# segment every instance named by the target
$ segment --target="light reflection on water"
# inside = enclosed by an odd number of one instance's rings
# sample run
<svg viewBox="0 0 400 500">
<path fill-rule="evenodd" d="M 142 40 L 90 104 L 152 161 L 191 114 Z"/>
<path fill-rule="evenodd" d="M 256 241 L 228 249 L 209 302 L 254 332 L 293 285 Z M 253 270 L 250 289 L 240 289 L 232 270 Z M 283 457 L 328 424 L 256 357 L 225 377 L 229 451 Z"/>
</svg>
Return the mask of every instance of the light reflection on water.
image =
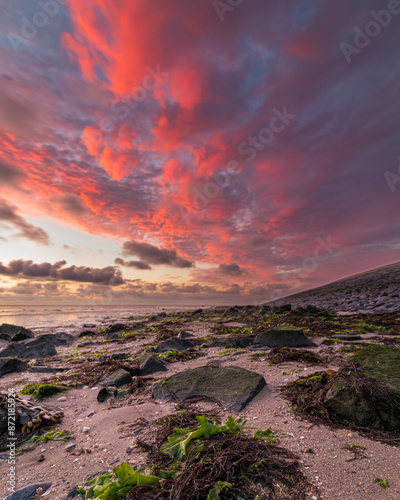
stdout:
<svg viewBox="0 0 400 500">
<path fill-rule="evenodd" d="M 14 324 L 33 329 L 40 327 L 44 328 L 59 327 L 68 328 L 81 327 L 85 324 L 93 324 L 106 323 L 124 319 L 126 320 L 145 315 L 155 314 L 163 310 L 166 312 L 176 310 L 195 309 L 195 306 L 182 307 L 172 306 L 99 306 L 72 306 L 28 306 L 24 307 L 18 306 L 8 306 L 0 307 L 0 324 L 5 323 Z"/>
</svg>

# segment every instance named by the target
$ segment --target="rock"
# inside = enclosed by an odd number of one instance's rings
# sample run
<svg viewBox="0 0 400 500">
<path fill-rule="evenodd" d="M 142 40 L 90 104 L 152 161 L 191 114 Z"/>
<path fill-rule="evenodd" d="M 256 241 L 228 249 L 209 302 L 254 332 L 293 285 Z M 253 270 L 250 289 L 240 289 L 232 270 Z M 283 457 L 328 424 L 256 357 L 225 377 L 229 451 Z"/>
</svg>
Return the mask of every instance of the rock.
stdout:
<svg viewBox="0 0 400 500">
<path fill-rule="evenodd" d="M 107 333 L 106 338 L 106 340 L 118 340 L 119 338 L 118 334 L 114 332 L 109 332 L 111 333 Z"/>
<path fill-rule="evenodd" d="M 290 312 L 292 308 L 291 304 L 286 304 L 279 306 L 275 306 L 273 307 L 273 311 L 279 314 L 282 314 L 286 312 Z"/>
<path fill-rule="evenodd" d="M 178 338 L 182 339 L 186 339 L 194 336 L 190 333 L 184 330 L 182 331 L 178 334 Z"/>
<path fill-rule="evenodd" d="M 29 372 L 34 373 L 54 373 L 67 371 L 70 369 L 68 368 L 60 367 L 40 366 L 33 366 L 29 368 Z"/>
<path fill-rule="evenodd" d="M 119 323 L 112 325 L 111 324 L 107 330 L 107 333 L 113 333 L 122 331 L 128 328 L 127 327 L 127 326 L 123 324 L 117 324 Z"/>
<path fill-rule="evenodd" d="M 5 359 L 0 359 L 0 377 L 4 376 L 5 374 L 17 372 L 21 372 L 27 370 L 27 363 L 24 362 L 15 358 L 7 358 Z"/>
<path fill-rule="evenodd" d="M 122 368 L 118 368 L 118 369 L 106 378 L 101 384 L 104 387 L 112 386 L 119 387 L 123 385 L 131 383 L 133 379 L 130 373 Z"/>
<path fill-rule="evenodd" d="M 255 340 L 255 336 L 246 336 L 244 337 L 239 337 L 236 339 L 236 343 L 237 347 L 241 348 L 245 348 L 250 346 L 253 342 Z"/>
<path fill-rule="evenodd" d="M 85 426 L 84 428 L 83 426 L 82 432 L 86 434 L 90 432 L 90 428 Z"/>
<path fill-rule="evenodd" d="M 194 345 L 188 340 L 184 339 L 180 339 L 177 337 L 173 337 L 160 343 L 155 350 L 155 352 L 160 353 L 172 350 L 176 351 L 181 352 L 194 347 Z"/>
<path fill-rule="evenodd" d="M 115 353 L 110 356 L 110 359 L 115 360 L 120 360 L 125 359 L 130 355 L 123 353 Z"/>
<path fill-rule="evenodd" d="M 345 341 L 358 341 L 363 340 L 361 336 L 357 335 L 331 335 L 329 338 L 342 340 Z"/>
<path fill-rule="evenodd" d="M 103 402 L 107 399 L 112 396 L 115 396 L 117 392 L 117 389 L 114 387 L 103 387 L 105 388 L 101 389 L 97 395 L 97 398 L 98 402 Z"/>
<path fill-rule="evenodd" d="M 0 334 L 4 334 L 8 336 L 12 341 L 19 341 L 31 338 L 34 338 L 34 334 L 32 331 L 20 326 L 3 323 L 0 327 Z"/>
<path fill-rule="evenodd" d="M 58 354 L 52 342 L 38 338 L 33 340 L 27 341 L 21 341 L 17 343 L 10 343 L 4 348 L 0 351 L 0 358 L 7 357 L 16 357 L 28 359 L 36 359 L 36 358 L 52 356 Z"/>
<path fill-rule="evenodd" d="M 75 486 L 68 492 L 67 499 L 72 498 L 77 498 L 75 497 L 83 498 L 78 492 L 78 490 L 79 486 Z"/>
<path fill-rule="evenodd" d="M 75 340 L 75 337 L 64 332 L 61 332 L 61 334 L 47 334 L 41 335 L 35 338 L 34 340 L 30 341 L 29 345 L 35 345 L 39 344 L 43 342 L 49 342 L 51 343 L 55 346 L 62 346 L 67 345 L 70 341 Z"/>
<path fill-rule="evenodd" d="M 43 493 L 47 491 L 53 484 L 50 482 L 46 482 L 44 483 L 38 483 L 27 486 L 14 492 L 7 496 L 4 500 L 29 500 L 33 499 L 36 495 L 39 489 L 41 488 Z"/>
<path fill-rule="evenodd" d="M 397 416 L 392 413 L 384 397 L 378 406 L 378 404 L 373 405 L 370 398 L 366 397 L 357 386 L 357 381 L 339 377 L 333 383 L 331 387 L 327 392 L 324 398 L 324 405 L 330 413 L 348 421 L 363 427 L 370 427 L 376 430 L 383 430 L 392 431 L 400 429 L 400 396 L 398 399 L 398 406 Z M 394 399 L 390 402 L 394 403 Z"/>
<path fill-rule="evenodd" d="M 96 335 L 95 332 L 94 332 L 90 330 L 85 330 L 80 333 L 78 337 L 80 338 L 85 337 L 94 337 Z"/>
<path fill-rule="evenodd" d="M 167 368 L 163 362 L 150 353 L 148 353 L 143 355 L 140 359 L 140 363 L 139 367 L 142 375 L 149 375 L 156 372 L 163 371 L 167 371 Z"/>
<path fill-rule="evenodd" d="M 283 346 L 299 347 L 308 346 L 316 346 L 316 344 L 312 342 L 304 335 L 303 330 L 299 329 L 291 328 L 276 328 L 271 330 L 264 332 L 259 333 L 254 340 L 254 344 L 259 344 L 270 347 Z"/>
<path fill-rule="evenodd" d="M 239 411 L 245 407 L 266 385 L 264 378 L 258 374 L 239 367 L 222 367 L 213 365 L 209 365 L 183 371 L 171 376 L 161 382 L 156 383 L 153 387 L 153 394 L 156 399 L 167 400 L 171 399 L 171 393 L 181 400 L 188 396 L 205 395 L 219 400 L 229 407 L 230 410 Z"/>
<path fill-rule="evenodd" d="M 212 342 L 209 346 L 211 348 L 215 348 L 215 347 L 219 348 L 228 349 L 236 348 L 237 346 L 235 341 L 231 339 L 221 338 L 222 339 L 217 339 Z"/>
<path fill-rule="evenodd" d="M 390 388 L 400 393 L 400 348 L 395 346 L 383 345 L 370 345 L 362 349 L 361 349 L 354 354 L 348 359 L 348 363 L 351 364 L 355 363 L 364 366 L 365 371 L 368 376 L 373 378 L 381 384 Z"/>
</svg>

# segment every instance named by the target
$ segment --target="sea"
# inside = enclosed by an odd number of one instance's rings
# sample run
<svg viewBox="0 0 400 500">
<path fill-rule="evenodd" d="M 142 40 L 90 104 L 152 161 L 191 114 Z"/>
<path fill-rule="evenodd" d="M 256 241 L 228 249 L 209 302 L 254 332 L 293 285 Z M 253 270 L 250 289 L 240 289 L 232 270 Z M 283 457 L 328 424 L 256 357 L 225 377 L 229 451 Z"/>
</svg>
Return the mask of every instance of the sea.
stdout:
<svg viewBox="0 0 400 500">
<path fill-rule="evenodd" d="M 72 334 L 91 328 L 108 326 L 114 323 L 119 322 L 134 321 L 142 317 L 156 314 L 162 312 L 171 313 L 169 312 L 192 310 L 202 306 L 160 306 L 150 305 L 146 306 L 140 305 L 135 306 L 127 305 L 108 305 L 80 305 L 48 306 L 44 305 L 12 306 L 0 306 L 0 325 L 4 323 L 13 324 L 30 329 L 36 333 L 54 333 L 58 331 L 63 331 Z"/>
</svg>

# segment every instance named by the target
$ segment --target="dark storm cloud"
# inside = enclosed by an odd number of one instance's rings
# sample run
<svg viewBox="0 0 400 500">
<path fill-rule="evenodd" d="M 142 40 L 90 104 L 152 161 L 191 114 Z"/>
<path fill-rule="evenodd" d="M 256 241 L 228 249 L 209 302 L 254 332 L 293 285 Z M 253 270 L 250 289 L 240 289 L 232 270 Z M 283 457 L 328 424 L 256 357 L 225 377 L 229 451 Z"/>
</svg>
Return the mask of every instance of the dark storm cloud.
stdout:
<svg viewBox="0 0 400 500">
<path fill-rule="evenodd" d="M 47 233 L 41 228 L 35 226 L 29 223 L 19 215 L 17 213 L 17 208 L 6 201 L 0 199 L 0 221 L 4 221 L 14 226 L 20 230 L 17 236 L 23 237 L 28 239 L 34 241 L 39 244 L 48 245 L 50 244 L 50 239 Z"/>
<path fill-rule="evenodd" d="M 92 283 L 116 286 L 126 283 L 125 282 L 120 271 L 114 267 L 110 266 L 103 268 L 94 268 L 82 266 L 76 266 L 64 267 L 67 261 L 60 261 L 53 264 L 47 262 L 36 264 L 29 260 L 18 259 L 10 262 L 7 266 L 0 262 L 0 274 L 10 276 L 25 278 L 34 278 L 61 280 L 88 283 Z"/>
<path fill-rule="evenodd" d="M 219 271 L 223 274 L 231 276 L 238 276 L 242 274 L 242 271 L 239 265 L 235 263 L 231 263 L 229 264 L 223 264 L 219 265 Z"/>
<path fill-rule="evenodd" d="M 127 267 L 135 268 L 139 270 L 150 270 L 151 266 L 145 262 L 141 261 L 132 261 L 134 260 L 128 261 L 124 261 L 126 260 L 119 258 L 114 259 L 115 264 Z"/>
<path fill-rule="evenodd" d="M 16 185 L 17 181 L 24 177 L 23 172 L 19 170 L 15 167 L 7 164 L 1 161 L 0 162 L 0 185 Z"/>
<path fill-rule="evenodd" d="M 84 200 L 80 197 L 76 195 L 72 194 L 66 194 L 59 197 L 58 200 L 63 208 L 69 213 L 77 216 L 82 215 L 88 212 L 89 210 Z"/>
<path fill-rule="evenodd" d="M 123 243 L 123 255 L 136 255 L 143 261 L 149 264 L 158 265 L 165 265 L 180 268 L 188 268 L 193 267 L 193 263 L 179 256 L 175 250 L 169 250 L 157 247 L 147 243 L 143 243 L 134 240 Z"/>
</svg>

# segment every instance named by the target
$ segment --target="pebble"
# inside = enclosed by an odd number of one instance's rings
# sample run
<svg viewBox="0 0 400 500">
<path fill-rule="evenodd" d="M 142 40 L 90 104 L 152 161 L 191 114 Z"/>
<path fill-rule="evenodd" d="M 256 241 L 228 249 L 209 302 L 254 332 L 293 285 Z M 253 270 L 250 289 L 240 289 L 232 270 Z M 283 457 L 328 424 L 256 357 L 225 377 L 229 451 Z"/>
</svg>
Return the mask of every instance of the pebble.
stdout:
<svg viewBox="0 0 400 500">
<path fill-rule="evenodd" d="M 73 463 L 75 463 L 79 461 L 79 459 L 77 458 L 73 460 Z"/>
<path fill-rule="evenodd" d="M 58 397 L 57 401 L 67 401 L 67 397 L 63 396 L 59 398 Z"/>
<path fill-rule="evenodd" d="M 77 422 L 84 422 L 84 420 L 82 419 L 78 419 Z"/>
<path fill-rule="evenodd" d="M 69 444 L 66 446 L 65 447 L 66 450 L 70 450 L 76 447 L 76 444 L 70 443 L 72 444 Z"/>
<path fill-rule="evenodd" d="M 90 432 L 90 428 L 85 426 L 85 428 L 84 426 L 82 430 L 83 432 L 84 433 L 88 433 Z"/>
<path fill-rule="evenodd" d="M 87 416 L 87 418 L 89 418 L 95 415 L 96 413 L 96 411 L 94 411 L 90 412 Z"/>
</svg>

